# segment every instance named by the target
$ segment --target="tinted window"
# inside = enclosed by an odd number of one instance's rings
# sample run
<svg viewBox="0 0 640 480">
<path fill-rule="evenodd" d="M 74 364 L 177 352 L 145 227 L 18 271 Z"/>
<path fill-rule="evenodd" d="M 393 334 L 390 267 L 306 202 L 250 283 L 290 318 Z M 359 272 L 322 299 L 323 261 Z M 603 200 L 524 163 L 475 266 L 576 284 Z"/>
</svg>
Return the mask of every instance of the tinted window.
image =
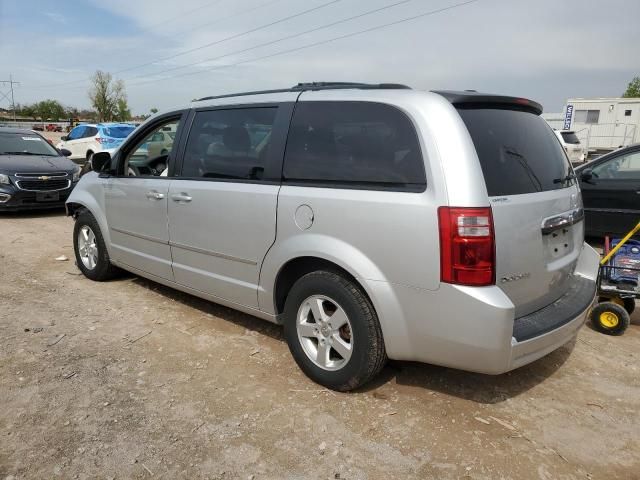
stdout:
<svg viewBox="0 0 640 480">
<path fill-rule="evenodd" d="M 472 138 L 481 164 L 489 196 L 522 194 L 552 190 L 563 188 L 574 182 L 565 180 L 570 172 L 569 163 L 560 144 L 552 131 L 541 117 L 522 111 L 499 109 L 459 109 L 460 114 Z"/>
<path fill-rule="evenodd" d="M 201 177 L 215 179 L 237 179 L 258 180 L 263 178 L 264 171 L 271 141 L 271 135 L 277 108 L 270 107 L 266 108 L 251 108 L 205 111 L 196 113 L 188 139 L 182 172 L 182 177 Z"/>
<path fill-rule="evenodd" d="M 98 129 L 94 127 L 86 127 L 86 130 L 84 131 L 83 136 L 84 138 L 91 137 L 95 136 L 98 132 Z"/>
<path fill-rule="evenodd" d="M 283 173 L 286 181 L 318 182 L 322 184 L 359 184 L 365 186 L 388 186 L 395 188 L 423 189 L 426 182 L 421 151 L 415 130 L 410 120 L 404 113 L 389 105 L 367 102 L 301 102 L 296 105 L 287 143 Z"/>
<path fill-rule="evenodd" d="M 125 138 L 136 128 L 132 126 L 112 126 L 108 127 L 102 127 L 102 133 L 106 136 L 114 138 Z"/>
<path fill-rule="evenodd" d="M 633 180 L 640 180 L 640 152 L 635 152 L 613 158 L 593 167 L 592 172 L 593 176 L 600 179 Z"/>
<path fill-rule="evenodd" d="M 0 133 L 0 155 L 10 154 L 17 155 L 35 155 L 58 156 L 57 152 L 51 145 L 38 135 L 30 134 Z"/>
<path fill-rule="evenodd" d="M 570 144 L 580 144 L 580 141 L 574 132 L 561 132 L 561 135 L 565 143 Z"/>
</svg>

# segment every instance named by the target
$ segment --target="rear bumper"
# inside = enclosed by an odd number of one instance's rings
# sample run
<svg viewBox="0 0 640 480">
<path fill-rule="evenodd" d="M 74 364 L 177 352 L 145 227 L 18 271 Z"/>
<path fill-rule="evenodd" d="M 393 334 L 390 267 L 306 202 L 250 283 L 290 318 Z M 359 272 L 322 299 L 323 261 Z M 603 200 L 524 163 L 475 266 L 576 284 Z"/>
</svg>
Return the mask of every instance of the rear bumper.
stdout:
<svg viewBox="0 0 640 480">
<path fill-rule="evenodd" d="M 585 243 L 575 271 L 572 291 L 555 302 L 528 316 L 516 319 L 514 305 L 499 287 L 464 287 L 444 284 L 436 291 L 425 291 L 375 282 L 367 282 L 367 288 L 379 313 L 388 355 L 391 359 L 417 361 L 488 374 L 500 374 L 525 365 L 544 356 L 572 340 L 584 322 L 595 297 L 599 255 Z"/>
</svg>

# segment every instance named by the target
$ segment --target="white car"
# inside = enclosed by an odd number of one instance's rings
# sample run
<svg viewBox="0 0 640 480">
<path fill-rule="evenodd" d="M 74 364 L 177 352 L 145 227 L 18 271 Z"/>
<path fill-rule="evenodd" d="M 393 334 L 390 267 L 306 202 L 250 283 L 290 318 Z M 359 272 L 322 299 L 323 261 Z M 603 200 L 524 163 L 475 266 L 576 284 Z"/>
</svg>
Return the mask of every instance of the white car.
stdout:
<svg viewBox="0 0 640 480">
<path fill-rule="evenodd" d="M 559 140 L 569 159 L 572 164 L 583 164 L 586 160 L 586 150 L 581 143 L 574 131 L 566 130 L 553 130 Z"/>
<path fill-rule="evenodd" d="M 124 123 L 99 123 L 97 124 L 82 124 L 77 126 L 70 131 L 68 135 L 61 137 L 61 141 L 55 146 L 59 149 L 65 148 L 71 152 L 70 158 L 76 160 L 83 160 L 90 161 L 94 153 L 107 150 L 112 150 L 116 148 L 135 130 L 136 126 L 132 124 Z"/>
</svg>

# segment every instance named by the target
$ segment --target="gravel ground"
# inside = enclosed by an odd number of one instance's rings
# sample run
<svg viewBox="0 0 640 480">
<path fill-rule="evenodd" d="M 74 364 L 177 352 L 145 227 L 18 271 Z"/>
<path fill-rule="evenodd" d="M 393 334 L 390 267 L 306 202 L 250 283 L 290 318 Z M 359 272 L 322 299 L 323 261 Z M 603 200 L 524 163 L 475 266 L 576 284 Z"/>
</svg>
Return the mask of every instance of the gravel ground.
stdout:
<svg viewBox="0 0 640 480">
<path fill-rule="evenodd" d="M 292 361 L 279 327 L 132 276 L 98 284 L 85 279 L 73 265 L 72 222 L 61 212 L 0 215 L 0 479 L 80 478 L 125 479 L 167 478 L 252 479 L 640 479 L 640 438 L 639 313 L 624 337 L 609 337 L 583 327 L 577 341 L 528 366 L 503 376 L 491 377 L 421 364 L 391 363 L 373 385 L 351 394 L 332 393 L 307 380 Z M 63 254 L 69 261 L 56 261 Z"/>
</svg>

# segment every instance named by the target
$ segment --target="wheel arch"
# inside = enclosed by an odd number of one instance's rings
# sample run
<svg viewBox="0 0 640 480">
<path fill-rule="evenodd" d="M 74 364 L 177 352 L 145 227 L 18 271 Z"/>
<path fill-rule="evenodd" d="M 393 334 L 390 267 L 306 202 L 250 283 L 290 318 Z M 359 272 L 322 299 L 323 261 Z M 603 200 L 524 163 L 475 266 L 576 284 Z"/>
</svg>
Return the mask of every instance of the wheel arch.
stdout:
<svg viewBox="0 0 640 480">
<path fill-rule="evenodd" d="M 276 315 L 279 316 L 284 310 L 284 306 L 289 292 L 297 280 L 309 273 L 320 270 L 329 271 L 341 275 L 359 286 L 371 302 L 371 299 L 362 284 L 348 271 L 336 263 L 321 257 L 315 256 L 299 256 L 291 259 L 284 264 L 277 273 L 273 290 L 273 299 Z"/>
<path fill-rule="evenodd" d="M 89 211 L 96 220 L 98 224 L 108 252 L 111 256 L 111 244 L 107 221 L 103 211 L 94 197 L 87 192 L 76 188 L 72 193 L 65 205 L 67 216 L 71 216 L 75 220 L 82 211 Z"/>
</svg>

